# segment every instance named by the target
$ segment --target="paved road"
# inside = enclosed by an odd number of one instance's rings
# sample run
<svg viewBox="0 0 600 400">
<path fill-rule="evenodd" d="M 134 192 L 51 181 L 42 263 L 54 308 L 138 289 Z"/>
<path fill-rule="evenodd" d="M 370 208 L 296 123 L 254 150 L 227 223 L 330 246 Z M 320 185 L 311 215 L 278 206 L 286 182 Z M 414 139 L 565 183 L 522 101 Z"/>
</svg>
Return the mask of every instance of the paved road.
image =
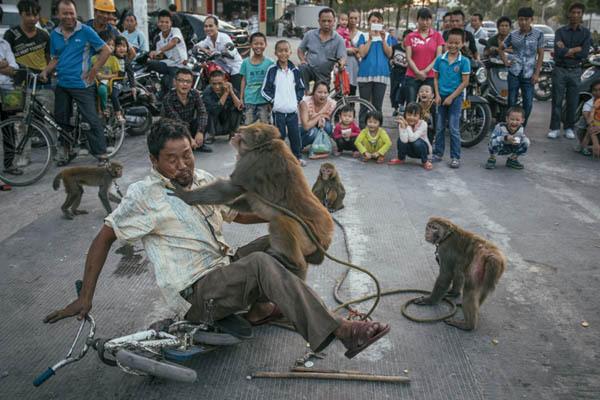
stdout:
<svg viewBox="0 0 600 400">
<path fill-rule="evenodd" d="M 349 234 L 352 260 L 376 273 L 384 289 L 396 287 L 432 288 L 437 269 L 432 247 L 423 240 L 424 225 L 430 215 L 442 215 L 496 242 L 508 256 L 509 266 L 496 291 L 482 308 L 479 330 L 467 334 L 442 324 L 421 325 L 406 321 L 399 312 L 406 295 L 384 298 L 374 316 L 393 325 L 389 335 L 353 361 L 344 360 L 340 343 L 333 343 L 318 368 L 355 369 L 386 374 L 403 374 L 406 369 L 413 382 L 409 385 L 322 381 L 245 380 L 254 371 L 285 371 L 305 352 L 305 343 L 298 335 L 275 327 L 257 328 L 255 340 L 205 356 L 189 364 L 201 377 L 195 384 L 184 385 L 128 375 L 100 363 L 93 354 L 70 368 L 65 369 L 41 388 L 31 387 L 32 378 L 64 355 L 78 324 L 67 320 L 51 326 L 40 323 L 44 315 L 74 299 L 73 281 L 81 277 L 87 248 L 102 223 L 103 209 L 92 190 L 85 193 L 82 206 L 91 212 L 72 221 L 63 220 L 58 209 L 64 194 L 50 190 L 55 168 L 35 185 L 0 194 L 0 294 L 0 394 L 5 399 L 158 398 L 249 399 L 378 399 L 600 399 L 599 290 L 600 220 L 600 163 L 573 153 L 567 140 L 550 141 L 544 137 L 549 119 L 549 103 L 536 103 L 529 131 L 533 143 L 523 171 L 507 170 L 500 161 L 496 171 L 485 171 L 486 145 L 463 150 L 463 165 L 458 171 L 439 164 L 429 173 L 415 163 L 402 166 L 366 165 L 348 157 L 334 158 L 348 192 L 345 209 L 335 214 Z M 99 283 L 93 311 L 99 326 L 97 336 L 106 338 L 142 329 L 166 311 L 153 282 L 153 274 L 139 243 L 132 251 L 118 242 L 111 251 Z M 125 175 L 119 184 L 124 187 L 142 178 L 150 169 L 143 138 L 128 138 L 119 157 L 125 164 Z M 234 153 L 224 141 L 216 142 L 214 154 L 197 154 L 197 166 L 220 176 L 228 175 L 234 164 Z M 328 262 L 310 270 L 308 281 L 332 307 L 332 287 L 344 268 Z M 265 231 L 264 226 L 226 226 L 226 236 L 233 245 L 241 245 Z M 371 292 L 373 285 L 364 276 L 352 273 L 341 294 L 348 298 Z M 342 234 L 337 230 L 332 254 L 346 258 Z M 314 182 L 320 163 L 313 161 L 304 170 L 309 181 Z M 85 158 L 76 160 L 77 166 L 91 161 Z M 579 325 L 584 319 L 590 323 L 588 329 Z"/>
</svg>

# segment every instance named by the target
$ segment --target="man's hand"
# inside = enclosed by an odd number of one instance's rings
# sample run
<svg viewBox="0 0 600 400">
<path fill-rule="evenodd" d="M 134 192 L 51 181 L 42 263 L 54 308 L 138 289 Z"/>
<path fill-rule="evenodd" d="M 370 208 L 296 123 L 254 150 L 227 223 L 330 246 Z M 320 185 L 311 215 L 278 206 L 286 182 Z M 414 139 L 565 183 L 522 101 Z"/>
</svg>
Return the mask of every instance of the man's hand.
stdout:
<svg viewBox="0 0 600 400">
<path fill-rule="evenodd" d="M 452 103 L 454 99 L 452 96 L 449 96 L 445 98 L 442 104 L 442 105 L 447 106 L 451 106 Z"/>
<path fill-rule="evenodd" d="M 64 308 L 64 309 L 55 311 L 48 315 L 43 319 L 44 323 L 54 323 L 62 319 L 74 316 L 77 316 L 77 320 L 81 320 L 87 316 L 92 307 L 92 304 L 85 301 L 80 297 Z"/>
<path fill-rule="evenodd" d="M 224 87 L 225 91 L 229 94 L 233 93 L 233 87 L 231 83 L 232 82 L 226 81 L 228 82 L 224 82 Z"/>
<path fill-rule="evenodd" d="M 556 41 L 556 45 L 557 47 L 563 49 L 561 48 L 565 48 L 565 46 L 563 42 L 562 41 L 558 41 L 557 43 Z"/>
<path fill-rule="evenodd" d="M 204 142 L 204 134 L 201 132 L 197 132 L 194 138 L 194 142 L 192 145 L 193 148 L 198 148 L 202 146 Z"/>
<path fill-rule="evenodd" d="M 534 85 L 538 83 L 539 79 L 539 73 L 537 72 L 533 74 L 531 80 Z"/>
<path fill-rule="evenodd" d="M 93 67 L 92 66 L 84 78 L 85 81 L 89 84 L 90 84 L 94 83 L 97 73 L 97 69 Z"/>
<path fill-rule="evenodd" d="M 158 52 L 156 51 L 150 51 L 149 56 L 150 59 L 155 59 L 157 55 Z"/>
<path fill-rule="evenodd" d="M 47 82 L 48 80 L 48 72 L 45 70 L 43 70 L 38 76 L 38 80 L 40 80 L 42 82 Z"/>
</svg>

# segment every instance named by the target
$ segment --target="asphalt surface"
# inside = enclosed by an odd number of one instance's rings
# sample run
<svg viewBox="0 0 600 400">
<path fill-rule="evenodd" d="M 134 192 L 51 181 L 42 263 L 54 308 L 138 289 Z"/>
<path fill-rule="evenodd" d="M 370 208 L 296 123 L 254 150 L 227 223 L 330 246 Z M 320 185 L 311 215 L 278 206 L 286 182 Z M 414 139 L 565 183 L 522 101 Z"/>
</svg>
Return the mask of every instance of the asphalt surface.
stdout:
<svg viewBox="0 0 600 400">
<path fill-rule="evenodd" d="M 74 281 L 81 278 L 87 249 L 102 223 L 104 212 L 93 190 L 86 190 L 81 207 L 91 212 L 72 221 L 62 220 L 59 208 L 65 194 L 50 189 L 55 167 L 37 184 L 0 193 L 0 333 L 0 398 L 13 399 L 197 398 L 208 399 L 600 399 L 599 299 L 600 211 L 600 163 L 572 152 L 572 142 L 563 138 L 553 141 L 545 138 L 550 112 L 549 103 L 535 103 L 528 131 L 532 143 L 523 172 L 505 168 L 502 156 L 495 171 L 483 169 L 487 156 L 486 143 L 462 151 L 462 167 L 456 171 L 441 163 L 428 173 L 414 161 L 401 166 L 364 164 L 347 156 L 332 159 L 341 174 L 347 192 L 346 207 L 334 215 L 345 226 L 353 261 L 370 269 L 378 277 L 384 290 L 398 287 L 431 289 L 437 273 L 433 247 L 423 240 L 425 223 L 431 215 L 442 215 L 498 244 L 510 262 L 494 294 L 482 306 L 478 330 L 465 333 L 442 323 L 416 324 L 401 317 L 400 306 L 411 296 L 394 296 L 383 298 L 373 317 L 392 325 L 391 333 L 353 360 L 345 360 L 341 343 L 335 342 L 326 350 L 327 358 L 315 361 L 315 367 L 410 376 L 411 384 L 294 380 L 246 380 L 255 371 L 287 371 L 307 348 L 300 335 L 272 326 L 257 328 L 253 340 L 200 357 L 187 365 L 198 371 L 199 380 L 191 385 L 129 375 L 101 363 L 93 352 L 76 364 L 66 367 L 39 389 L 30 385 L 35 376 L 65 356 L 79 324 L 73 319 L 45 326 L 43 316 L 75 299 Z M 166 313 L 140 243 L 132 250 L 117 242 L 111 251 L 98 284 L 92 312 L 98 324 L 97 337 L 114 337 L 140 330 Z M 119 182 L 122 188 L 146 176 L 150 167 L 143 138 L 128 138 L 118 158 L 125 164 L 125 175 Z M 234 166 L 234 152 L 225 141 L 219 140 L 212 154 L 196 154 L 197 166 L 219 176 L 227 176 Z M 333 307 L 332 287 L 345 269 L 328 261 L 309 270 L 308 283 Z M 242 245 L 266 231 L 264 226 L 231 225 L 225 227 L 226 238 L 234 245 Z M 361 274 L 351 273 L 340 294 L 347 299 L 372 292 L 373 284 Z M 340 258 L 347 257 L 342 232 L 337 228 L 332 253 Z M 304 171 L 310 184 L 316 179 L 320 161 L 310 161 Z M 424 317 L 441 309 L 417 309 Z M 90 163 L 91 158 L 77 158 L 75 165 Z"/>
</svg>

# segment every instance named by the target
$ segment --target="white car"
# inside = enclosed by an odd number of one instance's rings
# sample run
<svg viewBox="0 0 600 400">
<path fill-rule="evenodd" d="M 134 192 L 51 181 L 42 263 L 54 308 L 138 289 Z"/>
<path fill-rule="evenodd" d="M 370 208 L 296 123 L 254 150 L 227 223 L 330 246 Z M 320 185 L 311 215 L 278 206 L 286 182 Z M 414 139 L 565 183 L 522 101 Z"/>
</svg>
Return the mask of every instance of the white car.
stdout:
<svg viewBox="0 0 600 400">
<path fill-rule="evenodd" d="M 483 21 L 482 24 L 483 29 L 488 33 L 488 37 L 491 37 L 497 34 L 497 30 L 496 23 L 493 21 Z"/>
<path fill-rule="evenodd" d="M 546 48 L 553 48 L 554 46 L 555 31 L 549 26 L 542 24 L 533 24 L 532 26 L 537 29 L 541 31 L 544 35 L 545 45 Z"/>
<path fill-rule="evenodd" d="M 2 8 L 3 12 L 3 16 L 0 25 L 0 38 L 3 38 L 5 32 L 14 26 L 19 25 L 20 21 L 20 17 L 18 11 L 17 6 L 13 4 L 0 4 L 0 8 Z"/>
</svg>

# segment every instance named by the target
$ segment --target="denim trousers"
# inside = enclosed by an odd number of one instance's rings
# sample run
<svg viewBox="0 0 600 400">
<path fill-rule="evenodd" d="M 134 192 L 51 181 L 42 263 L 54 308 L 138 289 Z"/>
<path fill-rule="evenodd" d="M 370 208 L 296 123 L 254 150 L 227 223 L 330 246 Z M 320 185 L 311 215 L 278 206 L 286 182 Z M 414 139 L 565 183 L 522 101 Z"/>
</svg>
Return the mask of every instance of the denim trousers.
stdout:
<svg viewBox="0 0 600 400">
<path fill-rule="evenodd" d="M 420 138 L 413 142 L 403 143 L 399 138 L 397 142 L 397 146 L 398 158 L 401 160 L 405 160 L 407 156 L 413 158 L 419 159 L 424 163 L 428 160 L 428 156 L 429 150 L 427 143 L 422 139 Z"/>
<path fill-rule="evenodd" d="M 508 106 L 510 107 L 518 105 L 518 98 L 519 90 L 521 91 L 522 99 L 523 100 L 522 105 L 525 111 L 525 121 L 523 126 L 526 126 L 533 104 L 533 96 L 534 86 L 531 80 L 531 77 L 525 78 L 522 73 L 518 76 L 516 76 L 511 73 L 508 74 Z"/>
<path fill-rule="evenodd" d="M 56 121 L 64 130 L 69 131 L 73 128 L 70 124 L 70 119 L 72 115 L 72 104 L 73 100 L 77 103 L 78 109 L 84 120 L 89 123 L 91 129 L 86 131 L 90 153 L 96 156 L 106 154 L 107 150 L 106 139 L 104 133 L 104 126 L 98 115 L 96 108 L 96 87 L 93 85 L 86 88 L 66 88 L 56 85 L 55 94 L 54 114 Z"/>
<path fill-rule="evenodd" d="M 445 149 L 445 127 L 449 125 L 450 131 L 450 154 L 452 159 L 460 159 L 461 150 L 460 129 L 460 119 L 463 96 L 458 96 L 453 101 L 450 106 L 441 105 L 437 107 L 436 135 L 433 152 L 436 156 L 442 157 Z M 445 97 L 442 97 L 442 104 L 445 99 Z"/>
<path fill-rule="evenodd" d="M 297 159 L 301 159 L 301 139 L 298 122 L 298 116 L 297 112 L 289 113 L 273 112 L 273 118 L 274 124 L 280 132 L 282 140 L 285 140 L 287 136 L 289 139 L 291 151 Z"/>
<path fill-rule="evenodd" d="M 552 106 L 550 130 L 559 130 L 561 125 L 563 104 L 563 101 L 566 97 L 566 120 L 564 125 L 564 129 L 573 128 L 575 124 L 576 112 L 579 100 L 579 94 L 578 87 L 580 83 L 581 72 L 581 68 L 568 69 L 556 66 L 552 74 Z"/>
<path fill-rule="evenodd" d="M 269 124 L 271 119 L 270 110 L 269 104 L 245 104 L 245 109 L 244 113 L 245 117 L 245 125 L 248 125 L 258 121 Z"/>
</svg>

